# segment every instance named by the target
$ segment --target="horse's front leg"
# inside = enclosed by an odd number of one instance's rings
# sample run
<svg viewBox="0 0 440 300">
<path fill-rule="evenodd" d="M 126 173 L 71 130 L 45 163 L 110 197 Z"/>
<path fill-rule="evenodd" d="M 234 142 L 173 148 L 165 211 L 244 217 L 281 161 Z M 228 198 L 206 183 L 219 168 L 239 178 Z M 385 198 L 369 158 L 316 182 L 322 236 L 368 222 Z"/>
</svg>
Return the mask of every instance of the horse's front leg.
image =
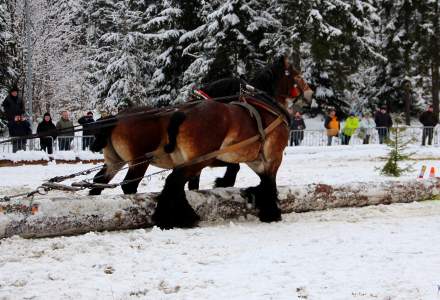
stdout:
<svg viewBox="0 0 440 300">
<path fill-rule="evenodd" d="M 270 162 L 259 162 L 247 163 L 257 174 L 260 178 L 260 182 L 257 186 L 244 189 L 243 196 L 254 203 L 259 212 L 258 213 L 259 219 L 263 222 L 272 222 L 281 220 L 281 211 L 278 206 L 278 193 L 276 183 L 276 174 L 281 160 L 278 160 Z"/>
<path fill-rule="evenodd" d="M 200 170 L 208 164 L 204 165 L 200 165 L 187 167 L 178 169 L 174 169 L 172 173 L 167 177 L 164 188 L 158 197 L 158 201 L 156 209 L 152 217 L 156 225 L 163 229 L 170 229 L 175 227 L 186 228 L 190 228 L 196 226 L 200 218 L 188 202 L 186 196 L 184 189 L 185 184 L 191 178 L 200 174 Z"/>
</svg>

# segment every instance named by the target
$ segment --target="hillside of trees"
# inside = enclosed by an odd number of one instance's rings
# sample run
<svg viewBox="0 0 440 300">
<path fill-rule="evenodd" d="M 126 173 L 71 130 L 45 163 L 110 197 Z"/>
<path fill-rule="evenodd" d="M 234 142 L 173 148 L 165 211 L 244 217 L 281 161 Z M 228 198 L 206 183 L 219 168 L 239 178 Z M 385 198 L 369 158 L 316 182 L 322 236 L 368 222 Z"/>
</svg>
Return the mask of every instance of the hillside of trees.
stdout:
<svg viewBox="0 0 440 300">
<path fill-rule="evenodd" d="M 127 105 L 150 105 L 161 106 L 183 101 L 194 86 L 228 76 L 242 76 L 250 78 L 276 55 L 288 51 L 292 53 L 295 62 L 315 91 L 315 101 L 323 111 L 329 106 L 337 106 L 343 112 L 373 109 L 379 105 L 388 104 L 393 112 L 404 110 L 405 83 L 411 83 L 410 97 L 413 112 L 423 109 L 426 103 L 433 103 L 438 113 L 440 52 L 440 0 L 187 0 L 56 0 L 31 0 L 31 10 L 34 114 L 41 115 L 46 111 L 56 112 L 65 108 L 74 111 L 89 109 L 112 112 Z M 25 81 L 24 0 L 0 0 L 0 96 L 4 98 L 9 87 L 16 84 L 23 90 Z"/>
</svg>

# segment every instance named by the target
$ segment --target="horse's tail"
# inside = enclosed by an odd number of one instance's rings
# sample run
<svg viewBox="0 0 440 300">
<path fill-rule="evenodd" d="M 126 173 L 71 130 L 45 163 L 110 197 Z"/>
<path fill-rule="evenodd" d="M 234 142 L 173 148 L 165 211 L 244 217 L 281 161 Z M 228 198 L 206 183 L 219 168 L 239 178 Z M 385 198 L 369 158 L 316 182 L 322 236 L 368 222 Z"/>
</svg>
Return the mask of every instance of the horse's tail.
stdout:
<svg viewBox="0 0 440 300">
<path fill-rule="evenodd" d="M 99 124 L 91 124 L 91 131 L 94 135 L 94 140 L 90 147 L 90 150 L 94 152 L 98 152 L 105 148 L 107 145 L 112 131 L 116 125 L 116 118 L 113 116 L 107 118 L 99 120 Z"/>
<path fill-rule="evenodd" d="M 177 137 L 180 125 L 183 123 L 186 117 L 185 113 L 178 111 L 174 113 L 173 113 L 170 119 L 169 124 L 167 130 L 169 143 L 164 146 L 164 150 L 166 153 L 170 153 L 174 151 L 176 147 L 177 141 Z"/>
</svg>

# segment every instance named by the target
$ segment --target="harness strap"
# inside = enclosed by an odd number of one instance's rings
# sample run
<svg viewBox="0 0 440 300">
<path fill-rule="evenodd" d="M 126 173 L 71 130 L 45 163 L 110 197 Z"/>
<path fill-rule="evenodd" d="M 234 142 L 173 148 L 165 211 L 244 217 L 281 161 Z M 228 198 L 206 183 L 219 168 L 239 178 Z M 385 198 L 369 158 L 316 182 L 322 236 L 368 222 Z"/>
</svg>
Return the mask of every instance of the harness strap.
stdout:
<svg viewBox="0 0 440 300">
<path fill-rule="evenodd" d="M 240 106 L 248 110 L 251 116 L 252 117 L 256 120 L 257 126 L 260 136 L 261 139 L 264 143 L 266 136 L 264 130 L 260 113 L 251 105 L 245 102 L 239 102 L 236 101 L 229 103 L 235 105 Z"/>
<path fill-rule="evenodd" d="M 209 160 L 214 158 L 222 154 L 230 152 L 234 152 L 238 150 L 243 147 L 250 145 L 256 142 L 260 139 L 260 135 L 258 134 L 240 142 L 235 144 L 230 145 L 210 153 L 203 155 L 192 160 L 188 162 L 178 165 L 173 169 L 177 169 L 189 166 Z M 283 123 L 283 118 L 284 117 L 280 116 L 272 122 L 264 131 L 265 135 L 267 135 L 274 130 L 278 126 Z"/>
</svg>

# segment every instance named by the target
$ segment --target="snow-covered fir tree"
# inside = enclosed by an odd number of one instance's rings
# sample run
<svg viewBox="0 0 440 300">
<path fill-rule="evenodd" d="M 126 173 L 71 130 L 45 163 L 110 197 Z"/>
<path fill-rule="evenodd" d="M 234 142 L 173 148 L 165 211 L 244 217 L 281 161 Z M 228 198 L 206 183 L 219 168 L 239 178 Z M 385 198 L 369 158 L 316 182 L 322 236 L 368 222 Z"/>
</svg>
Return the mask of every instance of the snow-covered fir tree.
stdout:
<svg viewBox="0 0 440 300">
<path fill-rule="evenodd" d="M 113 112 L 118 108 L 146 104 L 147 96 L 146 83 L 150 73 L 150 65 L 144 50 L 147 46 L 148 40 L 146 35 L 142 33 L 140 27 L 142 24 L 142 15 L 140 11 L 130 9 L 129 1 L 116 1 L 110 14 L 112 20 L 110 28 L 115 31 L 104 33 L 97 41 L 96 50 L 93 57 L 94 65 L 92 81 L 95 85 L 94 91 L 96 96 L 95 106 L 103 110 Z"/>
<path fill-rule="evenodd" d="M 13 26 L 11 18 L 11 13 L 9 9 L 13 3 L 9 3 L 5 0 L 0 0 L 0 93 L 1 99 L 6 94 L 8 89 L 12 85 L 16 83 L 17 78 L 18 74 L 17 65 L 18 58 L 16 56 L 16 47 L 12 30 Z"/>
</svg>

